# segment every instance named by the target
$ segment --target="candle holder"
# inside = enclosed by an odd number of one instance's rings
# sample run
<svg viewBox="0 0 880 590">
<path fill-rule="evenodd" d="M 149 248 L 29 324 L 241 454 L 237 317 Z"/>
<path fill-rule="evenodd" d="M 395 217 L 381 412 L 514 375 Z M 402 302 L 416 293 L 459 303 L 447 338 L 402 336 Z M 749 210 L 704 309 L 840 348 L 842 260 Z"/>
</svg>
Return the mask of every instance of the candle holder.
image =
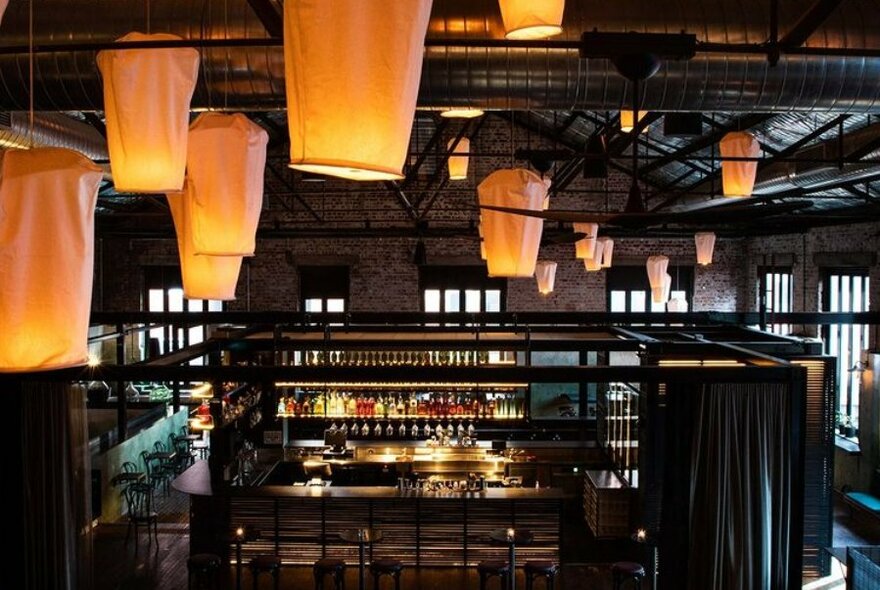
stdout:
<svg viewBox="0 0 880 590">
<path fill-rule="evenodd" d="M 236 546 L 236 590 L 241 590 L 242 549 L 243 542 L 253 539 L 253 532 L 249 526 L 238 526 L 233 533 L 233 539 Z"/>
<path fill-rule="evenodd" d="M 649 547 L 651 552 L 651 562 L 652 590 L 657 590 L 657 579 L 659 563 L 658 556 L 657 539 L 653 536 L 644 528 L 639 528 L 631 535 L 631 539 L 638 544 Z"/>
</svg>

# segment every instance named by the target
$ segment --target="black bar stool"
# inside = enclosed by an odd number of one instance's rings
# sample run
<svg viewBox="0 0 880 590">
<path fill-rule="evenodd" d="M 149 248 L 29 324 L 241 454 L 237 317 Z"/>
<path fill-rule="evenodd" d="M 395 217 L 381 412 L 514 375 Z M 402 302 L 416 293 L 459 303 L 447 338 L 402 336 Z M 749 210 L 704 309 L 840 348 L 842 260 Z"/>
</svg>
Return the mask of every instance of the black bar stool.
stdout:
<svg viewBox="0 0 880 590">
<path fill-rule="evenodd" d="M 483 561 L 478 564 L 477 568 L 480 579 L 480 590 L 486 590 L 487 584 L 489 578 L 495 576 L 499 577 L 501 586 L 501 590 L 508 588 L 508 577 L 510 574 L 509 562 L 498 560 L 500 561 Z"/>
<path fill-rule="evenodd" d="M 404 566 L 401 561 L 394 559 L 379 559 L 374 561 L 370 565 L 370 569 L 373 575 L 374 585 L 374 590 L 379 590 L 380 586 L 380 579 L 382 575 L 387 575 L 393 578 L 395 585 L 395 590 L 400 590 L 400 576 Z"/>
<path fill-rule="evenodd" d="M 641 583 L 645 575 L 645 569 L 641 564 L 634 562 L 615 562 L 612 566 L 612 578 L 613 590 L 622 590 L 624 581 L 633 580 L 632 589 L 641 590 Z"/>
<path fill-rule="evenodd" d="M 324 590 L 324 576 L 329 575 L 333 576 L 335 590 L 345 590 L 345 572 L 346 564 L 344 560 L 332 558 L 325 558 L 315 562 L 313 569 L 315 584 L 315 590 Z"/>
<path fill-rule="evenodd" d="M 545 582 L 545 586 L 547 590 L 554 590 L 555 578 L 558 572 L 558 565 L 551 561 L 527 561 L 524 566 L 525 580 L 525 586 L 526 590 L 532 590 L 535 578 L 544 578 Z"/>
<path fill-rule="evenodd" d="M 251 559 L 250 564 L 254 590 L 258 588 L 260 574 L 265 573 L 272 574 L 274 590 L 279 590 L 279 581 L 280 569 L 282 564 L 280 558 L 273 555 L 260 555 Z"/>
<path fill-rule="evenodd" d="M 188 576 L 188 590 L 212 590 L 217 588 L 217 576 L 221 563 L 221 558 L 213 554 L 204 553 L 191 555 L 187 560 Z"/>
</svg>

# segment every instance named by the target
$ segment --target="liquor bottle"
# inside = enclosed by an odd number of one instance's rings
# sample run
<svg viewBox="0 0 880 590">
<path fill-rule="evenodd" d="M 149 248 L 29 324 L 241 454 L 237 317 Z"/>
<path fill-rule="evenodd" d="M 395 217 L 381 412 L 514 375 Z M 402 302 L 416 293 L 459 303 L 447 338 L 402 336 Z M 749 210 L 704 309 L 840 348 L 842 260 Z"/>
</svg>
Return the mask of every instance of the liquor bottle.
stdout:
<svg viewBox="0 0 880 590">
<path fill-rule="evenodd" d="M 458 396 L 456 402 L 456 411 L 455 413 L 460 416 L 464 414 L 465 414 L 465 407 L 463 403 L 462 404 L 461 396 Z"/>
<path fill-rule="evenodd" d="M 359 416 L 359 410 L 357 402 L 353 396 L 348 396 L 347 406 L 345 412 L 348 416 L 352 417 Z"/>
<path fill-rule="evenodd" d="M 355 402 L 355 412 L 358 417 L 363 416 L 365 413 L 363 400 L 359 396 Z"/>
<path fill-rule="evenodd" d="M 292 397 L 288 397 L 286 403 L 285 413 L 288 415 L 294 415 L 295 411 L 295 407 L 293 398 Z"/>
<path fill-rule="evenodd" d="M 298 416 L 302 416 L 302 406 L 300 402 L 295 402 L 294 405 L 294 409 L 293 413 Z"/>
<path fill-rule="evenodd" d="M 427 414 L 427 407 L 424 400 L 417 400 L 417 406 L 416 415 L 419 417 L 425 417 Z"/>
<path fill-rule="evenodd" d="M 286 407 L 285 400 L 282 396 L 279 400 L 277 407 L 277 414 L 282 416 L 285 412 Z"/>
<path fill-rule="evenodd" d="M 485 413 L 485 418 L 494 418 L 495 412 L 495 403 L 494 399 L 490 399 L 488 402 Z"/>
<path fill-rule="evenodd" d="M 313 414 L 321 416 L 325 415 L 325 405 L 323 395 L 319 394 L 314 402 L 312 406 L 312 410 Z"/>
<path fill-rule="evenodd" d="M 386 406 L 381 395 L 375 403 L 374 407 L 375 415 L 379 416 L 383 416 L 385 413 Z M 373 415 L 372 413 L 371 411 L 371 415 Z"/>
<path fill-rule="evenodd" d="M 303 401 L 302 406 L 302 414 L 303 416 L 307 416 L 311 415 L 311 406 L 309 400 L 310 399 L 306 396 Z"/>
<path fill-rule="evenodd" d="M 371 396 L 366 402 L 366 414 L 369 416 L 376 416 L 375 407 L 376 402 L 375 398 Z"/>
<path fill-rule="evenodd" d="M 411 394 L 409 399 L 408 406 L 408 414 L 411 416 L 418 416 L 419 414 L 418 406 L 418 402 L 414 394 Z"/>
<path fill-rule="evenodd" d="M 402 396 L 397 397 L 396 414 L 402 418 L 406 413 L 406 404 L 404 404 Z"/>
</svg>

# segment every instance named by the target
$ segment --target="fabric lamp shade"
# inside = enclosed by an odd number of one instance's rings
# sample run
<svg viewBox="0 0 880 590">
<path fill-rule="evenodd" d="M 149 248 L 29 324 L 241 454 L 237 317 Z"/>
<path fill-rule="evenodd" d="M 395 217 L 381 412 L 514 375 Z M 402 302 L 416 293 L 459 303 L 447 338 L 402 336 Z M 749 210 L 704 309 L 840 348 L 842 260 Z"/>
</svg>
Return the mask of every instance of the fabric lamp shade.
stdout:
<svg viewBox="0 0 880 590">
<path fill-rule="evenodd" d="M 470 119 L 479 117 L 484 114 L 484 110 L 472 107 L 453 107 L 451 108 L 445 109 L 440 112 L 440 116 L 446 118 L 453 118 Z"/>
<path fill-rule="evenodd" d="M 88 331 L 92 292 L 94 257 L 94 217 L 98 191 L 103 174 L 100 168 L 76 151 L 59 148 L 40 148 L 31 150 L 12 150 L 5 152 L 0 167 L 0 249 L 0 371 L 9 372 L 56 369 L 86 364 L 88 356 Z"/>
<path fill-rule="evenodd" d="M 650 286 L 652 290 L 652 300 L 655 302 L 664 302 L 667 298 L 663 298 L 664 282 L 667 271 L 669 261 L 668 257 L 660 255 L 650 256 L 647 260 L 647 270 Z"/>
<path fill-rule="evenodd" d="M 663 277 L 662 291 L 660 299 L 653 299 L 657 303 L 664 303 L 668 302 L 671 294 L 672 279 L 671 275 L 667 273 Z M 653 292 L 652 295 L 653 298 Z"/>
<path fill-rule="evenodd" d="M 626 133 L 632 132 L 637 122 L 641 121 L 648 113 L 648 111 L 638 111 L 638 119 L 636 120 L 634 116 L 634 111 L 630 110 L 620 110 L 620 131 Z M 647 132 L 648 127 L 645 127 L 642 131 L 642 133 Z"/>
<path fill-rule="evenodd" d="M 728 197 L 747 197 L 751 196 L 754 185 L 757 169 L 757 161 L 730 161 L 723 158 L 757 158 L 761 152 L 760 144 L 753 134 L 746 132 L 729 132 L 721 139 L 719 146 L 722 158 L 722 181 L 724 195 Z"/>
<path fill-rule="evenodd" d="M 192 220 L 195 199 L 192 183 L 187 181 L 182 192 L 167 193 L 167 200 L 172 216 L 176 232 L 184 295 L 188 299 L 223 300 L 235 300 L 235 292 L 242 260 L 242 256 L 216 256 L 196 254 L 193 241 Z"/>
<path fill-rule="evenodd" d="M 562 23 L 565 4 L 564 0 L 499 0 L 499 5 L 501 12 L 507 39 L 541 39 L 557 35 L 562 32 Z"/>
<path fill-rule="evenodd" d="M 602 264 L 604 243 L 605 242 L 597 241 L 595 245 L 594 254 L 593 256 L 584 260 L 585 267 L 587 271 L 593 272 L 601 270 L 603 268 Z"/>
<path fill-rule="evenodd" d="M 535 275 L 537 282 L 539 292 L 543 295 L 547 295 L 553 292 L 555 281 L 555 276 L 557 268 L 557 263 L 550 261 L 537 261 L 535 268 Z"/>
<path fill-rule="evenodd" d="M 489 275 L 495 277 L 533 277 L 543 228 L 543 219 L 487 210 L 483 210 L 481 214 L 487 265 Z M 551 182 L 526 169 L 503 169 L 494 172 L 481 182 L 477 189 L 480 205 L 507 207 L 540 211 Z"/>
<path fill-rule="evenodd" d="M 668 312 L 688 312 L 688 303 L 686 299 L 679 297 L 671 299 L 667 302 L 666 307 Z"/>
<path fill-rule="evenodd" d="M 288 121 L 290 137 L 290 166 L 299 170 L 357 180 L 401 180 L 412 126 L 421 74 L 425 38 L 432 0 L 297 0 L 284 3 L 284 47 Z"/>
<path fill-rule="evenodd" d="M 597 242 L 598 224 L 594 223 L 574 223 L 573 228 L 575 233 L 582 233 L 587 236 L 575 242 L 576 258 L 586 260 L 594 257 Z"/>
<path fill-rule="evenodd" d="M 469 158 L 468 153 L 470 150 L 470 142 L 468 138 L 462 137 L 455 146 L 452 153 L 455 154 L 464 154 L 462 155 L 451 155 L 448 160 L 449 180 L 462 180 L 467 178 Z M 448 148 L 451 148 L 455 141 L 454 137 L 448 144 Z"/>
<path fill-rule="evenodd" d="M 107 137 L 111 167 L 115 188 L 123 192 L 161 193 L 181 190 L 185 173 L 190 104 L 198 77 L 199 52 L 192 48 L 163 48 L 153 49 L 104 50 L 97 54 L 97 63 L 103 82 Z M 121 43 L 147 41 L 179 41 L 180 37 L 168 34 L 147 35 L 134 32 L 116 40 Z"/>
<path fill-rule="evenodd" d="M 8 1 L 10 0 L 0 0 L 0 22 L 2 22 L 2 19 L 8 6 Z"/>
<path fill-rule="evenodd" d="M 716 237 L 714 233 L 710 232 L 699 232 L 695 234 L 695 239 L 697 263 L 701 265 L 707 265 L 712 264 L 714 248 Z"/>
<path fill-rule="evenodd" d="M 216 256 L 253 256 L 255 248 L 255 236 L 262 206 L 265 162 L 268 133 L 241 113 L 229 115 L 212 112 L 200 114 L 190 128 L 187 159 L 188 181 L 193 194 L 191 217 L 193 253 L 201 255 L 206 254 Z"/>
<path fill-rule="evenodd" d="M 604 237 L 602 238 L 598 238 L 598 241 L 601 245 L 601 268 L 610 268 L 612 265 L 614 242 L 611 238 Z"/>
</svg>

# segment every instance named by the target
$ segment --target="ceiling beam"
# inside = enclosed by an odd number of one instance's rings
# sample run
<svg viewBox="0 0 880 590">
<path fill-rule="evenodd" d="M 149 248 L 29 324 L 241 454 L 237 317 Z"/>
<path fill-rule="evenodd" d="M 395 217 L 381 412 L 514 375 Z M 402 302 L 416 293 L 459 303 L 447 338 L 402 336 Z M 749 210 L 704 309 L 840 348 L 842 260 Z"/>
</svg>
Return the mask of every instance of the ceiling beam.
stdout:
<svg viewBox="0 0 880 590">
<path fill-rule="evenodd" d="M 791 29 L 779 40 L 779 44 L 783 50 L 796 48 L 802 46 L 809 38 L 827 19 L 830 15 L 842 2 L 842 0 L 816 0 L 804 13 Z"/>
<path fill-rule="evenodd" d="M 411 220 L 416 222 L 418 219 L 418 214 L 415 208 L 411 203 L 396 181 L 385 181 L 385 186 L 396 198 L 398 202 Z"/>
<path fill-rule="evenodd" d="M 428 156 L 434 149 L 443 135 L 449 123 L 449 119 L 441 118 L 440 122 L 436 124 L 435 129 L 431 136 L 426 143 L 424 149 L 422 149 L 414 164 L 409 169 L 400 185 L 401 190 L 407 189 L 416 178 L 421 167 Z"/>
<path fill-rule="evenodd" d="M 294 197 L 313 218 L 319 222 L 323 223 L 324 221 L 322 217 L 299 195 L 287 178 L 284 177 L 271 163 L 267 161 L 266 167 L 278 181 L 288 189 Z M 286 208 L 292 213 L 292 212 L 287 206 Z M 282 200 L 282 204 L 285 205 L 285 204 Z"/>
<path fill-rule="evenodd" d="M 281 14 L 276 8 L 272 0 L 248 0 L 248 3 L 271 37 L 279 39 L 283 37 L 283 20 Z"/>
</svg>

